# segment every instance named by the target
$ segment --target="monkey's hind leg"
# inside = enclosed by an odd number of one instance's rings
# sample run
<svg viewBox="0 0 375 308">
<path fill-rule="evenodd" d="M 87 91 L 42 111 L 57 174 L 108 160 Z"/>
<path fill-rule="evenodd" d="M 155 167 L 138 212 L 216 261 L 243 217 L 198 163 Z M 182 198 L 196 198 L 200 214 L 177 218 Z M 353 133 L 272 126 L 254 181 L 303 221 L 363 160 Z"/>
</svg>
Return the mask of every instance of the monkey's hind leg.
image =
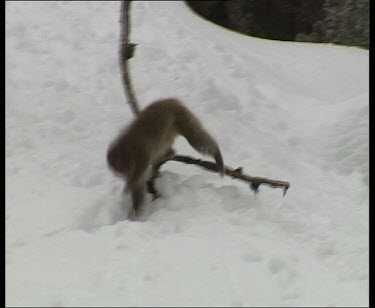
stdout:
<svg viewBox="0 0 375 308">
<path fill-rule="evenodd" d="M 148 193 L 152 194 L 152 201 L 153 201 L 161 197 L 161 195 L 156 189 L 154 183 L 156 178 L 157 179 L 160 175 L 159 168 L 167 161 L 173 158 L 176 154 L 175 150 L 173 148 L 169 148 L 158 160 L 152 162 L 151 166 L 150 175 L 148 178 L 147 183 L 147 189 Z"/>
<path fill-rule="evenodd" d="M 145 183 L 142 181 L 138 183 L 131 188 L 132 205 L 129 210 L 128 213 L 128 219 L 133 221 L 137 219 L 141 213 L 145 198 L 146 191 L 145 187 Z"/>
</svg>

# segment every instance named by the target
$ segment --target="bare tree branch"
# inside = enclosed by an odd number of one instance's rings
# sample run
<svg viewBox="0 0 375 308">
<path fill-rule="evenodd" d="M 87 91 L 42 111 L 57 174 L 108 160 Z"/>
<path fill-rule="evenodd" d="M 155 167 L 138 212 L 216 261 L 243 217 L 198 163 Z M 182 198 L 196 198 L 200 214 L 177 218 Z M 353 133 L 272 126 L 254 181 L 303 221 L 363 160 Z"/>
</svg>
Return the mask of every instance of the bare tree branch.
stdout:
<svg viewBox="0 0 375 308">
<path fill-rule="evenodd" d="M 187 164 L 193 164 L 201 167 L 207 170 L 214 172 L 219 172 L 216 163 L 199 159 L 194 158 L 189 156 L 179 155 L 174 156 L 165 158 L 153 166 L 152 175 L 148 182 L 148 188 L 154 199 L 158 198 L 160 196 L 157 192 L 155 188 L 153 183 L 155 179 L 159 176 L 159 171 L 160 167 L 168 161 L 172 161 L 181 162 Z M 247 175 L 242 173 L 242 167 L 235 169 L 225 166 L 225 174 L 234 178 L 241 180 L 250 184 L 250 187 L 256 194 L 260 185 L 264 184 L 270 186 L 274 188 L 283 188 L 283 195 L 285 195 L 290 186 L 289 182 L 282 181 L 278 180 L 273 180 L 261 177 L 255 177 Z"/>
<path fill-rule="evenodd" d="M 130 32 L 130 26 L 129 13 L 131 0 L 123 0 L 121 4 L 121 20 L 122 24 L 120 38 L 121 45 L 120 48 L 120 64 L 125 95 L 134 115 L 138 117 L 139 111 L 138 104 L 133 91 L 128 65 L 128 60 L 132 58 L 133 56 L 136 44 L 132 43 L 128 43 L 128 39 Z M 160 174 L 159 170 L 162 165 L 169 161 L 173 161 L 197 165 L 207 170 L 214 172 L 219 172 L 216 163 L 193 158 L 188 156 L 176 155 L 172 148 L 162 159 L 152 165 L 152 174 L 150 178 L 147 182 L 147 186 L 148 192 L 152 194 L 154 199 L 160 197 L 160 195 L 155 188 L 154 183 Z M 235 169 L 225 166 L 225 174 L 232 177 L 249 183 L 252 190 L 257 193 L 260 185 L 265 184 L 275 188 L 284 188 L 284 195 L 285 195 L 290 185 L 288 182 L 258 177 L 253 177 L 242 173 L 242 168 Z"/>
<path fill-rule="evenodd" d="M 250 188 L 256 192 L 258 191 L 258 187 L 262 184 L 265 184 L 275 188 L 279 187 L 284 189 L 284 196 L 290 185 L 288 182 L 277 180 L 273 180 L 261 177 L 255 177 L 247 175 L 242 173 L 242 167 L 235 169 L 225 166 L 225 175 L 231 176 L 233 178 L 239 179 L 246 182 L 250 183 Z M 187 156 L 176 155 L 170 160 L 181 162 L 188 164 L 194 164 L 202 167 L 208 170 L 215 172 L 219 172 L 216 163 L 208 161 L 197 159 Z"/>
<path fill-rule="evenodd" d="M 136 44 L 132 43 L 128 43 L 128 39 L 130 32 L 130 27 L 129 12 L 131 0 L 123 0 L 121 3 L 121 21 L 122 25 L 120 33 L 120 64 L 122 75 L 122 79 L 124 90 L 127 100 L 131 107 L 133 113 L 136 117 L 139 113 L 139 106 L 134 93 L 129 72 L 128 64 L 128 60 L 132 58 L 133 56 Z"/>
</svg>

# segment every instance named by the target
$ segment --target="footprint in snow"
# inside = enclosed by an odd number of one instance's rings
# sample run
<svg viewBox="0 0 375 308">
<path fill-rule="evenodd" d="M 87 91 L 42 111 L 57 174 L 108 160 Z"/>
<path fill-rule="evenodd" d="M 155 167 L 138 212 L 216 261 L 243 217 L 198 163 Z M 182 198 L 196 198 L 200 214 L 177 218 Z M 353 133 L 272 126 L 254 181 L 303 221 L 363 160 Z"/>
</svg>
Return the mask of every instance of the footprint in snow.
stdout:
<svg viewBox="0 0 375 308">
<path fill-rule="evenodd" d="M 289 290 L 287 291 L 291 292 L 290 288 L 293 287 L 293 282 L 294 282 L 297 275 L 297 272 L 295 268 L 291 268 L 286 262 L 286 261 L 278 257 L 273 257 L 268 261 L 267 265 L 270 272 L 275 276 L 276 280 L 282 289 Z"/>
<path fill-rule="evenodd" d="M 284 261 L 282 259 L 274 257 L 273 257 L 269 260 L 268 265 L 268 267 L 270 271 L 272 274 L 276 274 L 280 272 L 285 269 L 286 265 Z"/>
</svg>

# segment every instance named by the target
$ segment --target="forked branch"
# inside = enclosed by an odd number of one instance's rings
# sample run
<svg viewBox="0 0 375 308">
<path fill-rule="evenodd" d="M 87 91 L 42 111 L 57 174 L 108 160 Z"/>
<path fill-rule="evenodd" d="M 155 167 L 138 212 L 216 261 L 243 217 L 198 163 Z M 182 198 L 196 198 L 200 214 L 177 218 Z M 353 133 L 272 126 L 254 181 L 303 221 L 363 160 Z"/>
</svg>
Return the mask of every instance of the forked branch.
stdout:
<svg viewBox="0 0 375 308">
<path fill-rule="evenodd" d="M 129 12 L 131 0 L 123 0 L 121 4 L 121 22 L 122 22 L 120 42 L 120 64 L 125 95 L 134 115 L 138 117 L 139 111 L 138 104 L 132 87 L 128 64 L 128 60 L 133 57 L 136 44 L 127 42 L 130 32 L 130 25 Z M 160 196 L 154 185 L 155 180 L 159 175 L 159 170 L 162 165 L 169 161 L 173 161 L 197 165 L 207 170 L 214 172 L 219 172 L 216 163 L 208 161 L 197 159 L 187 156 L 179 155 L 175 155 L 174 152 L 169 152 L 165 157 L 152 166 L 152 174 L 150 178 L 147 182 L 147 186 L 148 192 L 152 194 L 154 199 L 158 198 Z M 290 185 L 289 183 L 284 181 L 267 179 L 268 178 L 256 177 L 250 176 L 242 173 L 242 168 L 235 169 L 225 166 L 225 175 L 247 182 L 256 194 L 260 185 L 264 184 L 276 188 L 283 188 L 283 195 L 285 195 Z"/>
</svg>

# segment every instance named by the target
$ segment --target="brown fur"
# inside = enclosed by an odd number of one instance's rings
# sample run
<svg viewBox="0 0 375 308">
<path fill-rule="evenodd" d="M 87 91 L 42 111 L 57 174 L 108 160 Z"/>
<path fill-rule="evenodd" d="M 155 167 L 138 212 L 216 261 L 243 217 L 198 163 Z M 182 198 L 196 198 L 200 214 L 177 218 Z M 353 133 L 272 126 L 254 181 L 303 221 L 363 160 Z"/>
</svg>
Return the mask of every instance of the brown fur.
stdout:
<svg viewBox="0 0 375 308">
<path fill-rule="evenodd" d="M 146 186 L 146 172 L 150 164 L 157 161 L 167 153 L 171 148 L 177 135 L 183 135 L 194 149 L 203 154 L 213 156 L 222 176 L 224 172 L 224 165 L 220 150 L 216 142 L 203 127 L 194 114 L 190 111 L 177 99 L 163 99 L 153 103 L 143 110 L 135 120 L 125 130 L 120 133 L 119 137 L 112 142 L 108 150 L 107 157 L 108 166 L 118 175 L 126 179 L 128 187 L 131 191 L 133 204 L 133 208 L 130 212 L 130 218 L 134 218 L 144 201 Z"/>
</svg>

